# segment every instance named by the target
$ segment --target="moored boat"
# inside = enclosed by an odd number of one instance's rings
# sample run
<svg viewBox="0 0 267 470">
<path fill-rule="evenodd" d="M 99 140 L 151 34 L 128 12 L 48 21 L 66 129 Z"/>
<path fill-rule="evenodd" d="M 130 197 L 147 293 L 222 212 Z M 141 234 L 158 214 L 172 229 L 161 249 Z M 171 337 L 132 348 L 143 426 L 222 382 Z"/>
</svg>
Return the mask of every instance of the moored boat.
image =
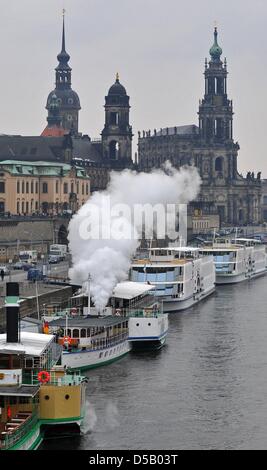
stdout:
<svg viewBox="0 0 267 470">
<path fill-rule="evenodd" d="M 17 283 L 7 283 L 7 296 L 6 300 L 7 320 L 7 333 L 0 336 L 0 450 L 29 450 L 38 448 L 48 430 L 54 429 L 59 426 L 62 433 L 79 432 L 79 427 L 83 419 L 85 411 L 85 378 L 78 374 L 70 374 L 62 367 L 58 367 L 57 363 L 61 355 L 61 347 L 56 343 L 54 335 L 24 332 L 19 332 L 19 289 Z"/>
<path fill-rule="evenodd" d="M 163 301 L 163 308 L 166 313 L 174 312 L 186 309 L 202 300 L 214 292 L 215 288 L 215 269 L 213 263 L 213 257 L 201 255 L 198 248 L 190 247 L 178 247 L 172 246 L 165 248 L 154 248 L 150 249 L 149 259 L 139 260 L 141 259 L 133 260 L 130 272 L 130 280 L 137 282 L 146 282 L 154 286 L 153 294 L 158 300 Z"/>
<path fill-rule="evenodd" d="M 216 284 L 228 284 L 237 283 L 263 275 L 266 273 L 266 253 L 265 246 L 259 240 L 244 238 L 235 238 L 234 240 L 224 239 L 217 239 L 212 243 L 200 249 L 200 254 L 213 256 L 214 263 L 216 274 Z"/>
<path fill-rule="evenodd" d="M 74 302 L 72 307 L 51 318 L 45 317 L 46 321 L 51 320 L 47 323 L 50 332 L 57 334 L 59 344 L 63 345 L 62 364 L 72 369 L 88 369 L 106 365 L 125 356 L 132 349 L 132 344 L 129 340 L 129 323 L 131 322 L 130 313 L 142 308 L 149 307 L 154 303 L 154 299 L 149 294 L 153 287 L 145 284 L 130 282 L 122 282 L 116 286 L 106 308 L 102 312 L 98 312 L 91 302 L 91 297 L 83 293 L 77 295 L 73 298 Z"/>
</svg>

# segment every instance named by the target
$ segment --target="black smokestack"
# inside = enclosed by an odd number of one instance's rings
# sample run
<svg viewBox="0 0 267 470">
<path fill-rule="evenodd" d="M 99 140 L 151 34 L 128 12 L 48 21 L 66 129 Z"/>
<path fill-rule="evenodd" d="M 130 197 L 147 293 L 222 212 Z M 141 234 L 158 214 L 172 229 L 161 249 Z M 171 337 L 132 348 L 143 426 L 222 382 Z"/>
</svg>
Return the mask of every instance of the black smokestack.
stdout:
<svg viewBox="0 0 267 470">
<path fill-rule="evenodd" d="M 8 282 L 6 285 L 6 327 L 7 331 L 6 342 L 9 343 L 19 343 L 19 284 L 15 282 Z"/>
</svg>

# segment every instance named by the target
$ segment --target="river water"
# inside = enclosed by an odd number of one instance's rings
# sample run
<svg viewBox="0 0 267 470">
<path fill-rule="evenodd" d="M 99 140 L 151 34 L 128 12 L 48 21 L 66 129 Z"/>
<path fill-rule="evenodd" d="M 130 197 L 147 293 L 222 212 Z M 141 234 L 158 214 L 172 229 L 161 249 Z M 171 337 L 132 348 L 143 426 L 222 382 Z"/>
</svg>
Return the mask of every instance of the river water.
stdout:
<svg viewBox="0 0 267 470">
<path fill-rule="evenodd" d="M 166 346 L 156 353 L 130 354 L 114 364 L 87 372 L 89 382 L 87 388 L 87 414 L 83 436 L 72 439 L 47 441 L 42 445 L 42 449 L 177 449 L 267 449 L 267 276 L 255 280 L 228 286 L 218 286 L 216 293 L 196 306 L 181 313 L 169 315 L 169 332 Z"/>
</svg>

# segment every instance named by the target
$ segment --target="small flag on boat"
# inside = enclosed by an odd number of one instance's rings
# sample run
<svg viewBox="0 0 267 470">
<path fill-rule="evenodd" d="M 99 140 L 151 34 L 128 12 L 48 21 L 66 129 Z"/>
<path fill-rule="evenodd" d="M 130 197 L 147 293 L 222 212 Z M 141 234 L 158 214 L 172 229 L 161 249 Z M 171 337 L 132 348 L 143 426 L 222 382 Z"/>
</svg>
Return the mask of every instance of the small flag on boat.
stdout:
<svg viewBox="0 0 267 470">
<path fill-rule="evenodd" d="M 43 333 L 45 334 L 49 334 L 49 325 L 47 321 L 45 321 L 43 325 Z"/>
</svg>

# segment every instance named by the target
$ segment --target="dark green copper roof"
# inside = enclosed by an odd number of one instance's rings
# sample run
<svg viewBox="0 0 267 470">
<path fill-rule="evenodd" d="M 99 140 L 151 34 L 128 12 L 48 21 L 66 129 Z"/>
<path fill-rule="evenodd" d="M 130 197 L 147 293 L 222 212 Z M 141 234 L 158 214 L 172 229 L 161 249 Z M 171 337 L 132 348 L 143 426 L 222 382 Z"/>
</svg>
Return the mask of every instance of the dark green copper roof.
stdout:
<svg viewBox="0 0 267 470">
<path fill-rule="evenodd" d="M 217 38 L 218 34 L 217 29 L 217 27 L 215 27 L 214 34 L 214 43 L 212 47 L 210 49 L 210 53 L 212 60 L 219 60 L 222 53 L 222 48 L 218 45 Z"/>
</svg>

